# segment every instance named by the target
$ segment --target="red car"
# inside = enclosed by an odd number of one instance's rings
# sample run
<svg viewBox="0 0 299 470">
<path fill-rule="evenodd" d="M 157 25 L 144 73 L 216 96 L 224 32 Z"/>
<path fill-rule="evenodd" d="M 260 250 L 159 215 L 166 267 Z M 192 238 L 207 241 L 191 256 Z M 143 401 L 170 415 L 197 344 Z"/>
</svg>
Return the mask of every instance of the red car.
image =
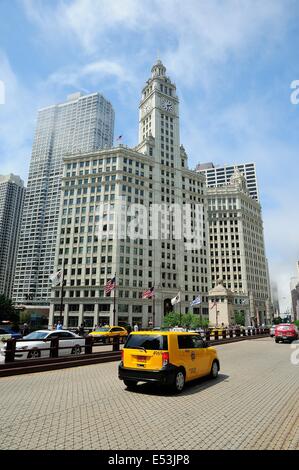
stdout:
<svg viewBox="0 0 299 470">
<path fill-rule="evenodd" d="M 293 342 L 291 341 L 296 340 L 297 340 L 299 336 L 298 329 L 295 324 L 291 324 L 283 323 L 285 324 L 280 324 L 275 327 L 275 342 L 277 343 L 280 341 L 284 342 L 285 341 Z"/>
</svg>

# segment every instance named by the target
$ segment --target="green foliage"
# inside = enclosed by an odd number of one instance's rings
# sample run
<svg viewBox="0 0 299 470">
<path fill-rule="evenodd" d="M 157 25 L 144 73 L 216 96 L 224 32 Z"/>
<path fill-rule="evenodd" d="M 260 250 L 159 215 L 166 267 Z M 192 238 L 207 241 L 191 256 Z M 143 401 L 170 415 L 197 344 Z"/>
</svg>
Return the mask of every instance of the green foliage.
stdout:
<svg viewBox="0 0 299 470">
<path fill-rule="evenodd" d="M 29 323 L 29 322 L 31 318 L 31 313 L 25 310 L 20 312 L 20 323 Z"/>
<path fill-rule="evenodd" d="M 273 319 L 273 324 L 277 325 L 278 324 L 282 323 L 282 320 L 280 316 Z"/>
<path fill-rule="evenodd" d="M 180 314 L 176 312 L 171 312 L 165 316 L 163 322 L 163 326 L 166 327 L 174 327 L 179 325 L 180 321 Z"/>
<path fill-rule="evenodd" d="M 245 326 L 245 313 L 240 311 L 236 311 L 234 315 L 235 319 L 235 323 L 236 325 Z"/>
<path fill-rule="evenodd" d="M 208 327 L 209 321 L 204 319 L 201 319 L 199 315 L 189 312 L 181 315 L 181 326 L 188 329 L 195 329 L 201 327 Z M 180 324 L 180 314 L 176 312 L 172 312 L 168 314 L 164 317 L 163 327 L 172 327 L 179 326 Z"/>
<path fill-rule="evenodd" d="M 0 321 L 8 320 L 14 322 L 18 322 L 19 318 L 18 314 L 14 308 L 12 300 L 6 297 L 5 295 L 1 294 L 0 297 Z"/>
<path fill-rule="evenodd" d="M 294 323 L 299 329 L 299 320 L 295 320 Z"/>
</svg>

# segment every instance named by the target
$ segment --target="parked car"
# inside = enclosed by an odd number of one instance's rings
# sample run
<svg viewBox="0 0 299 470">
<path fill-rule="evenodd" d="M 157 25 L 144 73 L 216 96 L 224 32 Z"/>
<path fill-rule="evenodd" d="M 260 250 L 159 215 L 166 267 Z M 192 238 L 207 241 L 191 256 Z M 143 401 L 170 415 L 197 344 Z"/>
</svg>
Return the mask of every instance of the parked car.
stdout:
<svg viewBox="0 0 299 470">
<path fill-rule="evenodd" d="M 0 335 L 9 335 L 9 338 L 21 339 L 22 338 L 22 334 L 19 332 L 15 332 L 17 331 L 13 330 L 11 326 L 7 326 L 1 325 L 0 328 Z"/>
<path fill-rule="evenodd" d="M 286 341 L 292 342 L 293 340 L 297 340 L 299 336 L 298 328 L 293 324 L 283 323 L 285 324 L 280 324 L 276 326 L 275 331 L 275 342 L 277 343 L 281 341 L 283 342 Z"/>
<path fill-rule="evenodd" d="M 83 346 L 85 345 L 85 340 L 81 337 L 67 330 L 57 330 L 53 331 L 43 330 L 37 330 L 24 337 L 22 341 L 17 341 L 16 346 L 15 359 L 19 359 L 23 360 L 28 358 L 33 359 L 33 358 L 48 357 L 50 356 L 50 350 L 45 350 L 49 348 L 51 339 L 58 337 L 59 339 L 59 347 L 65 347 L 68 349 L 62 349 L 58 351 L 59 356 L 74 354 L 80 354 Z M 0 350 L 1 356 L 5 355 L 6 345 Z"/>
<path fill-rule="evenodd" d="M 154 382 L 171 387 L 174 391 L 178 392 L 182 391 L 186 382 L 209 374 L 211 378 L 216 378 L 220 369 L 220 365 L 215 348 L 209 347 L 199 333 L 168 331 L 145 331 L 131 333 L 122 351 L 122 358 L 118 371 L 119 379 L 123 380 L 128 389 L 134 389 L 139 381 L 144 382 Z"/>
<path fill-rule="evenodd" d="M 95 342 L 98 342 L 109 343 L 113 337 L 118 336 L 122 337 L 126 337 L 128 336 L 128 332 L 127 331 L 124 327 L 118 326 L 106 326 L 104 327 L 99 327 L 94 330 L 96 331 L 92 331 L 90 334 L 94 339 Z"/>
</svg>

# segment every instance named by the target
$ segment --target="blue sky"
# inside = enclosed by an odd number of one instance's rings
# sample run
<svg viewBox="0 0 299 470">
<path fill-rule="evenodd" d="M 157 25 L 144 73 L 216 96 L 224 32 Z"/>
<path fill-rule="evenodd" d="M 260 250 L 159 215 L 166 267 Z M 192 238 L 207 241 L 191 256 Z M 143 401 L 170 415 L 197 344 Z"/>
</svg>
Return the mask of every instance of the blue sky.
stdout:
<svg viewBox="0 0 299 470">
<path fill-rule="evenodd" d="M 116 113 L 115 135 L 123 134 L 125 143 L 133 146 L 137 143 L 138 125 L 138 107 L 141 89 L 158 54 L 167 68 L 167 73 L 175 81 L 180 99 L 181 139 L 189 156 L 189 167 L 193 169 L 198 162 L 212 161 L 216 164 L 256 161 L 264 218 L 266 248 L 269 259 L 271 279 L 277 280 L 283 307 L 289 306 L 289 278 L 296 275 L 295 264 L 299 258 L 298 181 L 299 107 L 290 102 L 291 82 L 299 78 L 299 3 L 295 0 L 205 0 L 0 0 L 0 78 L 6 86 L 6 103 L 0 106 L 0 174 L 12 172 L 27 179 L 37 108 L 64 100 L 67 94 L 76 90 L 99 91 L 112 102 Z"/>
</svg>

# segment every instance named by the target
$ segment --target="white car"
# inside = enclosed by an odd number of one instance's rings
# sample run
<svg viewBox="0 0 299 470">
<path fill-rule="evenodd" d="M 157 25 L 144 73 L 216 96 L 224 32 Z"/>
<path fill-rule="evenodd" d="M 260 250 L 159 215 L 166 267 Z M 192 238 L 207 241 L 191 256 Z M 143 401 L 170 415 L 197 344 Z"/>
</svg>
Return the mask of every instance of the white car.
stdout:
<svg viewBox="0 0 299 470">
<path fill-rule="evenodd" d="M 33 332 L 23 338 L 23 340 L 16 342 L 16 346 L 15 359 L 23 360 L 29 358 L 29 359 L 44 357 L 50 357 L 50 350 L 42 350 L 50 348 L 52 338 L 59 337 L 59 347 L 65 347 L 68 349 L 59 349 L 58 354 L 60 356 L 75 354 L 80 354 L 85 344 L 85 339 L 70 331 L 66 330 L 56 330 L 54 331 L 42 330 Z M 1 351 L 1 355 L 5 356 L 6 346 L 5 344 Z"/>
</svg>

